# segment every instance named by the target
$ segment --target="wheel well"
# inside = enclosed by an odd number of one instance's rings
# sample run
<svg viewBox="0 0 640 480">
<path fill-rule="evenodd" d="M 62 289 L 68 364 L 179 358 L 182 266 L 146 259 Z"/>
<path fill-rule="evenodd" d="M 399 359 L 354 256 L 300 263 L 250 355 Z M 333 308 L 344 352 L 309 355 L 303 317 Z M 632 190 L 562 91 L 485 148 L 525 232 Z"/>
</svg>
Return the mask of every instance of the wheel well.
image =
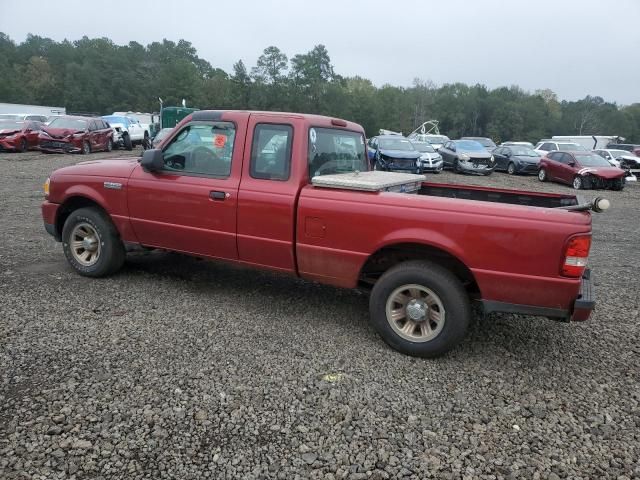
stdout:
<svg viewBox="0 0 640 480">
<path fill-rule="evenodd" d="M 106 214 L 106 211 L 96 202 L 86 197 L 75 196 L 69 198 L 62 204 L 58 210 L 55 227 L 57 235 L 61 237 L 65 221 L 72 212 L 80 208 L 94 207 L 100 210 Z"/>
<path fill-rule="evenodd" d="M 391 267 L 408 260 L 429 260 L 451 271 L 461 282 L 471 297 L 476 298 L 480 296 L 480 291 L 473 274 L 467 266 L 455 256 L 439 248 L 428 245 L 405 243 L 385 247 L 372 254 L 367 260 L 361 270 L 359 278 L 359 286 L 369 288 Z"/>
</svg>

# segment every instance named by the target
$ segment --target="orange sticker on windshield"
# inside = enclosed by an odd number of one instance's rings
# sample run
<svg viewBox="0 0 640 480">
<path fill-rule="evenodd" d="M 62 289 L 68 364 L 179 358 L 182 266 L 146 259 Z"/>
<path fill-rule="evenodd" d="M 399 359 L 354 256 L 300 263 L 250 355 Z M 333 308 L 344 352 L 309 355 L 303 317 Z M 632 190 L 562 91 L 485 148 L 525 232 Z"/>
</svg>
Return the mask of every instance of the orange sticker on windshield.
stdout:
<svg viewBox="0 0 640 480">
<path fill-rule="evenodd" d="M 214 136 L 213 142 L 215 147 L 220 148 L 224 148 L 227 138 L 225 135 L 219 135 L 219 134 Z"/>
</svg>

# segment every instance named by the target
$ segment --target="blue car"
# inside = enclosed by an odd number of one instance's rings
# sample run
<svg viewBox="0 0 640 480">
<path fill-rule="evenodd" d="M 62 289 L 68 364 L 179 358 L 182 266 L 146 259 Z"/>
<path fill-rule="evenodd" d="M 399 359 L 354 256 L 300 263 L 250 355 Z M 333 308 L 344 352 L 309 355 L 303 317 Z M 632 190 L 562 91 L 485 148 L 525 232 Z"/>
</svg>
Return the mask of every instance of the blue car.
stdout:
<svg viewBox="0 0 640 480">
<path fill-rule="evenodd" d="M 421 153 L 414 146 L 411 141 L 400 135 L 380 135 L 370 139 L 368 143 L 368 154 L 371 165 L 374 170 L 393 171 L 401 171 L 421 174 L 423 167 L 420 161 Z"/>
</svg>

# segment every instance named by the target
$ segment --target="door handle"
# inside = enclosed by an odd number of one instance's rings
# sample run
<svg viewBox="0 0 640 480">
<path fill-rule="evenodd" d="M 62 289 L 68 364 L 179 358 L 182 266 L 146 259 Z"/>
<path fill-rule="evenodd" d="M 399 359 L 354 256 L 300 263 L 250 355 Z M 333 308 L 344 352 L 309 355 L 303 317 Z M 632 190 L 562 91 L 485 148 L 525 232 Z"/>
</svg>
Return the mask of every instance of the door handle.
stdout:
<svg viewBox="0 0 640 480">
<path fill-rule="evenodd" d="M 214 200 L 222 201 L 229 197 L 230 195 L 231 194 L 221 191 L 210 191 L 209 197 Z"/>
</svg>

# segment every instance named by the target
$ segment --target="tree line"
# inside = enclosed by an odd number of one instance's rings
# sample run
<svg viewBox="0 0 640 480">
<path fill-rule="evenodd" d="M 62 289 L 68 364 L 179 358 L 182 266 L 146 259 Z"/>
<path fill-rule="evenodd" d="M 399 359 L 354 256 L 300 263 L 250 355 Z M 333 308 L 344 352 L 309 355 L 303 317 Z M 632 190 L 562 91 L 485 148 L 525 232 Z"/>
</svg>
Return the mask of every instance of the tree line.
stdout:
<svg viewBox="0 0 640 480">
<path fill-rule="evenodd" d="M 107 38 L 83 38 L 79 40 L 59 42 L 31 34 L 21 43 L 16 43 L 4 33 L 0 33 L 0 102 L 65 106 L 69 112 L 89 112 L 103 114 L 124 110 L 153 112 L 159 109 L 157 98 L 161 97 L 166 105 L 180 105 L 184 98 L 189 106 L 216 109 L 242 109 L 292 111 L 341 117 L 362 124 L 368 135 L 374 135 L 381 128 L 408 133 L 426 120 L 439 119 L 441 132 L 453 138 L 465 135 L 492 137 L 494 141 L 517 140 L 535 141 L 553 135 L 621 135 L 631 142 L 640 143 L 640 102 L 623 107 L 593 95 L 577 101 L 560 100 L 552 90 L 525 91 L 516 85 L 490 89 L 481 84 L 471 85 L 457 83 L 438 85 L 416 78 L 408 88 L 387 84 L 377 87 L 370 80 L 357 76 L 342 76 L 334 70 L 328 51 L 323 45 L 317 45 L 312 50 L 289 57 L 276 46 L 266 47 L 253 67 L 247 67 L 241 59 L 234 63 L 232 73 L 216 67 L 200 57 L 191 43 L 186 40 L 154 42 L 146 46 L 136 42 L 119 46 Z"/>
</svg>

